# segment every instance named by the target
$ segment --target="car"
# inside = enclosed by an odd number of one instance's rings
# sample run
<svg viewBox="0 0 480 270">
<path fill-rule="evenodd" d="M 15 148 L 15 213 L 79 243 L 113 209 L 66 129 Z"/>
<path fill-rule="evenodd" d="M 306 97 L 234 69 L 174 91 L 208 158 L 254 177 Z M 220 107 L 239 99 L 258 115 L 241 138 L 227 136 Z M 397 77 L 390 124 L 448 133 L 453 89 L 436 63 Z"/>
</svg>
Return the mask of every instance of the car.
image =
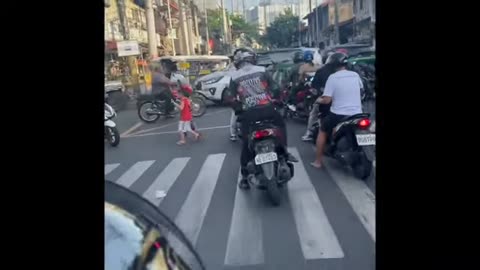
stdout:
<svg viewBox="0 0 480 270">
<path fill-rule="evenodd" d="M 225 95 L 225 90 L 229 87 L 231 79 L 230 72 L 236 70 L 232 62 L 226 68 L 212 73 L 201 77 L 196 80 L 194 84 L 196 90 L 203 96 L 208 100 L 212 101 L 216 103 L 224 103 Z"/>
</svg>

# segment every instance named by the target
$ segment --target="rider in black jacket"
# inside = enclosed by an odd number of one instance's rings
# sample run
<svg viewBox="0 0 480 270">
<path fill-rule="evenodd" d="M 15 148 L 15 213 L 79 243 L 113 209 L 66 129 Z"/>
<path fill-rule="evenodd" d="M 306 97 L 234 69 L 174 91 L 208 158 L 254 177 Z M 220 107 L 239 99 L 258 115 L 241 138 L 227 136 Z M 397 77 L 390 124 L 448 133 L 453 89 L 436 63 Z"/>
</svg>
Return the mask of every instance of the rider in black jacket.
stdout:
<svg viewBox="0 0 480 270">
<path fill-rule="evenodd" d="M 226 100 L 231 104 L 235 111 L 242 111 L 241 118 L 241 130 L 243 143 L 240 164 L 241 162 L 241 170 L 242 178 L 239 184 L 240 189 L 249 189 L 249 184 L 247 180 L 248 172 L 246 168 L 247 163 L 254 158 L 248 146 L 248 134 L 250 127 L 250 123 L 257 121 L 269 119 L 273 120 L 273 124 L 279 128 L 282 132 L 281 143 L 286 147 L 287 141 L 285 124 L 280 114 L 275 109 L 271 97 L 278 92 L 278 87 L 273 81 L 271 77 L 266 71 L 264 67 L 256 66 L 256 54 L 250 48 L 241 48 L 234 51 L 234 63 L 238 70 L 231 73 L 232 79 L 226 94 Z M 287 159 L 294 162 L 299 161 L 287 152 Z"/>
</svg>

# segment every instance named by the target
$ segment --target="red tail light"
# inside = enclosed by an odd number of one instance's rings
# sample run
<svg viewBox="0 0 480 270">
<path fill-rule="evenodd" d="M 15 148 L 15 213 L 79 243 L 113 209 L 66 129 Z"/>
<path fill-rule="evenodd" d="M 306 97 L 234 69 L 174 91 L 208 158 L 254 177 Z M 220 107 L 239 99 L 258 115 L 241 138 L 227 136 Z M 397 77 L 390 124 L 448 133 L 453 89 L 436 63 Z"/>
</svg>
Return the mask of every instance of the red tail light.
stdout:
<svg viewBox="0 0 480 270">
<path fill-rule="evenodd" d="M 260 139 L 266 137 L 267 137 L 273 134 L 273 131 L 268 129 L 266 130 L 260 130 L 255 132 L 254 134 L 254 138 L 256 139 Z"/>
<path fill-rule="evenodd" d="M 359 128 L 363 129 L 367 129 L 370 126 L 371 122 L 368 118 L 367 118 L 360 120 L 358 123 Z"/>
</svg>

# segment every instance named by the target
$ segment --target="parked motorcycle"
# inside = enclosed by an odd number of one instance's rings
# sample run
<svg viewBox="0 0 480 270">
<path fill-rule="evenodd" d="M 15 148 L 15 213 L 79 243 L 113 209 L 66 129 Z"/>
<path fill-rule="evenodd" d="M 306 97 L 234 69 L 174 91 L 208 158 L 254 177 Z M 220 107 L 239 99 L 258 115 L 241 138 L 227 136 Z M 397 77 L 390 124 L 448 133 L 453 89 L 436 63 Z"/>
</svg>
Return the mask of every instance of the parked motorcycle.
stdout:
<svg viewBox="0 0 480 270">
<path fill-rule="evenodd" d="M 328 137 L 325 149 L 325 154 L 334 158 L 339 161 L 342 165 L 352 167 L 355 177 L 365 180 L 371 173 L 372 167 L 372 163 L 375 158 L 375 127 L 371 125 L 371 122 L 369 118 L 370 114 L 366 113 L 362 113 L 347 117 L 340 122 L 333 130 L 331 135 Z M 313 125 L 312 130 L 313 138 L 316 138 L 318 134 L 321 120 Z M 323 118 L 328 110 L 322 108 L 319 119 Z M 313 140 L 314 145 L 317 140 Z"/>
<path fill-rule="evenodd" d="M 288 105 L 285 101 L 283 108 L 283 115 L 285 119 L 296 117 L 294 118 L 308 119 L 311 110 L 315 101 L 315 99 L 319 94 L 317 90 L 311 86 L 314 77 L 307 77 L 303 83 L 303 89 L 296 94 L 295 101 L 295 105 Z"/>
<path fill-rule="evenodd" d="M 249 133 L 248 146 L 254 155 L 254 159 L 248 162 L 247 166 L 248 174 L 248 180 L 250 184 L 260 189 L 266 190 L 268 196 L 273 205 L 279 205 L 281 201 L 281 197 L 280 188 L 292 178 L 294 174 L 294 167 L 292 163 L 287 160 L 286 151 L 280 141 L 279 136 L 281 136 L 280 129 L 273 125 L 272 121 L 266 120 L 252 123 Z"/>
<path fill-rule="evenodd" d="M 105 127 L 104 132 L 104 136 L 112 147 L 113 145 L 114 147 L 118 145 L 120 141 L 120 135 L 115 123 L 111 120 L 116 116 L 116 114 L 114 110 L 110 105 L 105 102 L 104 107 L 104 125 Z"/>
<path fill-rule="evenodd" d="M 144 97 L 144 100 L 138 104 L 138 112 L 139 118 L 143 121 L 147 123 L 152 123 L 157 121 L 161 117 L 159 116 L 165 115 L 165 105 L 166 101 L 157 99 L 153 96 Z M 192 114 L 193 117 L 198 117 L 202 115 L 206 112 L 206 103 L 204 99 L 195 92 L 194 92 L 190 98 L 191 102 Z M 178 90 L 174 89 L 172 93 L 175 102 L 179 102 L 180 100 L 178 93 Z M 175 107 L 172 113 L 177 115 L 179 112 L 178 108 Z M 188 88 L 191 90 L 191 87 L 187 85 L 183 85 L 182 88 Z"/>
</svg>

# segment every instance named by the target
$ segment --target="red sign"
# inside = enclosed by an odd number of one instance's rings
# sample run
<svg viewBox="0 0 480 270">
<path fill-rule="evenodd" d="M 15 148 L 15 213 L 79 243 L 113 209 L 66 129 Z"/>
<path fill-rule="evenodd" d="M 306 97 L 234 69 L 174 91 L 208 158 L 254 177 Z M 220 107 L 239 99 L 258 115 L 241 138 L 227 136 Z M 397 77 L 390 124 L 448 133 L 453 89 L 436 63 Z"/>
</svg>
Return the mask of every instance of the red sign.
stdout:
<svg viewBox="0 0 480 270">
<path fill-rule="evenodd" d="M 211 39 L 208 41 L 209 47 L 209 49 L 213 49 L 214 45 L 214 43 L 213 39 Z"/>
</svg>

